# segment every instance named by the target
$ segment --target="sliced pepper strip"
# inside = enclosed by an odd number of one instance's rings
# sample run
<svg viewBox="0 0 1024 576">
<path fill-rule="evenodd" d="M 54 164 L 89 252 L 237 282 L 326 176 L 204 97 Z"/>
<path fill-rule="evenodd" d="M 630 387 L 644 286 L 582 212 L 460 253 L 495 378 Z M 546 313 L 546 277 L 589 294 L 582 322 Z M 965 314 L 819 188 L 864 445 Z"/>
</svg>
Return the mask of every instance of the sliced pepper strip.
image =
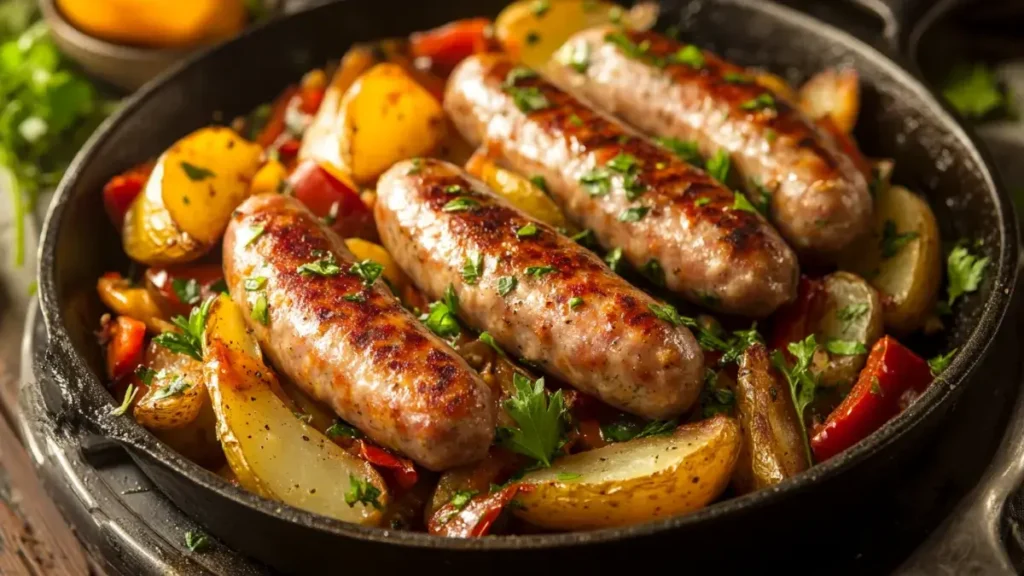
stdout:
<svg viewBox="0 0 1024 576">
<path fill-rule="evenodd" d="M 118 316 L 111 327 L 110 339 L 107 345 L 106 356 L 108 376 L 116 382 L 128 376 L 132 375 L 142 360 L 146 327 L 143 322 L 127 316 Z"/>
<path fill-rule="evenodd" d="M 493 524 L 505 508 L 519 492 L 533 488 L 522 484 L 512 484 L 497 491 L 472 498 L 469 503 L 460 509 L 452 503 L 447 504 L 439 509 L 431 518 L 428 527 L 428 533 L 435 535 L 458 538 L 474 538 L 488 535 Z"/>
</svg>

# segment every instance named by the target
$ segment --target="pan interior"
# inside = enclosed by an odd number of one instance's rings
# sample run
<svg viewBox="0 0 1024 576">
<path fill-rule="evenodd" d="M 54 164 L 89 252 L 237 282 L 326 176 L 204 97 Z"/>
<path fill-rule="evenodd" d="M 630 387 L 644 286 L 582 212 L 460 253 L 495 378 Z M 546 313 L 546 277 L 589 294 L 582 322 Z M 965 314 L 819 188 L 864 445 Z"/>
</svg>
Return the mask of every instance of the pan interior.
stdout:
<svg viewBox="0 0 1024 576">
<path fill-rule="evenodd" d="M 102 208 L 101 191 L 107 179 L 139 162 L 156 155 L 186 133 L 212 122 L 225 122 L 270 99 L 309 69 L 341 56 L 353 42 L 401 35 L 463 17 L 497 13 L 506 2 L 495 0 L 458 0 L 441 3 L 404 3 L 401 10 L 388 9 L 381 1 L 353 0 L 323 6 L 247 34 L 170 73 L 138 94 L 93 138 L 62 181 L 45 234 L 40 270 L 43 311 L 55 343 L 69 347 L 91 370 L 71 376 L 94 388 L 102 386 L 103 360 L 94 333 L 103 308 L 95 293 L 96 280 L 105 270 L 129 270 L 119 239 Z M 924 90 L 911 84 L 891 63 L 846 35 L 831 30 L 785 8 L 752 0 L 667 2 L 658 27 L 678 26 L 681 37 L 742 64 L 762 67 L 797 83 L 828 66 L 853 66 L 862 76 L 863 103 L 855 137 L 868 157 L 897 159 L 894 181 L 926 196 L 936 213 L 944 240 L 968 239 L 992 260 L 984 287 L 958 304 L 955 316 L 946 318 L 947 330 L 937 339 L 914 344 L 925 354 L 957 347 L 968 353 L 979 353 L 993 334 L 1011 287 L 1008 260 L 1015 260 L 1016 233 L 1005 195 L 997 194 L 983 160 Z M 689 516 L 652 524 L 640 531 L 699 521 L 723 508 L 721 504 Z M 323 519 L 306 519 L 329 530 L 364 537 L 366 532 Z M 956 385 L 971 363 L 970 359 L 955 362 L 943 387 Z M 204 473 L 196 466 L 176 457 L 168 464 L 193 477 Z M 390 538 L 423 543 L 424 535 L 400 533 Z M 838 469 L 843 461 L 816 467 L 817 477 Z M 745 497 L 742 502 L 767 501 L 779 492 Z M 932 390 L 922 401 L 935 402 L 949 390 Z M 551 543 L 570 542 L 561 536 L 533 537 Z M 806 477 L 782 491 L 793 490 L 811 481 Z M 488 546 L 500 546 L 501 539 L 490 539 Z M 1004 284 L 994 281 L 1001 270 Z M 607 531 L 610 538 L 622 531 Z"/>
</svg>

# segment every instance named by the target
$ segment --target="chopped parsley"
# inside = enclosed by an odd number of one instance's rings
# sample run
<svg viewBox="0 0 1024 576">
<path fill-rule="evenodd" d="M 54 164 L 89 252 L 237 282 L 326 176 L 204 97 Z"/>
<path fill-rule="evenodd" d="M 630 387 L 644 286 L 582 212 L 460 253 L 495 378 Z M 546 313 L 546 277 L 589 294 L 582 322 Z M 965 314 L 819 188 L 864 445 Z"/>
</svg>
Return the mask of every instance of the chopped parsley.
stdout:
<svg viewBox="0 0 1024 576">
<path fill-rule="evenodd" d="M 477 252 L 476 254 L 466 256 L 461 275 L 466 284 L 472 285 L 476 284 L 479 279 L 483 274 L 483 256 Z"/>
<path fill-rule="evenodd" d="M 732 390 L 718 385 L 718 374 L 709 368 L 705 369 L 704 386 L 701 393 L 701 399 L 702 413 L 705 418 L 710 418 L 718 414 L 732 414 L 735 403 L 735 396 Z"/>
<path fill-rule="evenodd" d="M 312 262 L 298 266 L 296 271 L 301 275 L 305 277 L 316 275 L 326 277 L 335 276 L 341 274 L 341 269 L 336 262 L 334 254 L 330 252 L 325 252 L 317 250 L 312 254 L 315 256 L 320 255 L 318 259 Z"/>
<path fill-rule="evenodd" d="M 570 482 L 575 481 L 581 478 L 581 474 L 577 473 L 573 473 L 561 472 L 556 475 L 556 480 L 560 482 Z"/>
<path fill-rule="evenodd" d="M 207 168 L 197 166 L 183 160 L 180 164 L 187 177 L 192 181 L 198 182 L 210 178 L 215 177 L 215 173 Z"/>
<path fill-rule="evenodd" d="M 538 87 L 532 86 L 523 88 L 515 87 L 507 87 L 505 91 L 511 95 L 517 108 L 523 112 L 528 113 L 548 108 L 551 104 Z"/>
<path fill-rule="evenodd" d="M 909 242 L 919 237 L 919 233 L 915 231 L 903 233 L 898 233 L 896 223 L 892 220 L 886 220 L 883 226 L 882 237 L 880 241 L 880 245 L 882 257 L 887 259 L 892 257 L 899 253 Z"/>
<path fill-rule="evenodd" d="M 973 65 L 959 65 L 954 68 L 945 83 L 942 93 L 946 100 L 963 116 L 970 119 L 982 118 L 995 111 L 1008 108 L 1009 100 L 1003 90 L 1000 89 L 999 80 L 995 73 L 985 64 L 978 63 Z"/>
<path fill-rule="evenodd" d="M 536 236 L 538 234 L 538 230 L 537 226 L 533 223 L 529 223 L 517 229 L 516 234 L 517 237 L 520 238 Z"/>
<path fill-rule="evenodd" d="M 610 251 L 605 255 L 604 260 L 613 272 L 619 272 L 622 258 L 622 247 L 617 247 Z"/>
<path fill-rule="evenodd" d="M 529 178 L 531 183 L 545 193 L 549 193 L 549 189 L 545 178 L 539 175 L 535 175 Z"/>
<path fill-rule="evenodd" d="M 647 191 L 647 185 L 640 181 L 636 174 L 628 174 L 624 177 L 623 186 L 628 200 L 632 201 L 637 199 Z"/>
<path fill-rule="evenodd" d="M 369 287 L 380 277 L 384 270 L 384 266 L 370 259 L 366 259 L 359 262 L 353 263 L 349 270 L 349 274 L 355 275 L 362 279 L 364 286 Z"/>
<path fill-rule="evenodd" d="M 706 197 L 702 197 L 695 200 L 694 203 L 695 206 L 700 207 L 707 205 L 711 202 L 710 198 Z"/>
<path fill-rule="evenodd" d="M 776 105 L 774 98 L 771 94 L 765 92 L 754 98 L 740 104 L 740 109 L 748 111 L 757 111 L 767 109 L 774 110 Z"/>
<path fill-rule="evenodd" d="M 706 169 L 709 175 L 716 180 L 722 183 L 726 182 L 728 178 L 730 170 L 730 159 L 728 151 L 724 149 L 719 149 L 712 157 L 707 160 L 706 165 Z"/>
<path fill-rule="evenodd" d="M 243 247 L 246 247 L 250 245 L 264 233 L 265 229 L 262 225 L 247 227 L 240 235 L 239 239 L 240 239 Z"/>
<path fill-rule="evenodd" d="M 139 365 L 134 372 L 134 373 L 139 379 L 142 383 L 146 385 L 150 385 L 153 379 L 157 375 L 157 371 L 153 370 L 153 369 L 143 365 Z"/>
<path fill-rule="evenodd" d="M 571 236 L 570 239 L 584 247 L 593 248 L 596 244 L 596 242 L 593 231 L 589 229 L 585 229 Z"/>
<path fill-rule="evenodd" d="M 732 207 L 733 210 L 745 211 L 757 214 L 758 210 L 748 199 L 743 193 L 736 191 L 734 194 L 734 203 Z"/>
<path fill-rule="evenodd" d="M 574 113 L 568 118 L 568 122 L 572 125 L 576 127 L 582 127 L 584 124 L 583 120 L 576 114 Z"/>
<path fill-rule="evenodd" d="M 612 170 L 624 174 L 629 173 L 639 167 L 640 163 L 636 157 L 627 153 L 620 153 L 607 162 L 606 166 Z"/>
<path fill-rule="evenodd" d="M 580 176 L 579 181 L 591 196 L 603 196 L 610 192 L 611 186 L 610 174 L 606 169 L 600 168 L 596 168 Z"/>
<path fill-rule="evenodd" d="M 138 392 L 138 389 L 133 384 L 129 383 L 125 391 L 125 394 L 122 403 L 111 411 L 111 415 L 118 416 L 125 414 L 130 407 Z"/>
<path fill-rule="evenodd" d="M 382 494 L 381 490 L 368 481 L 357 478 L 354 474 L 350 474 L 349 477 L 350 486 L 344 497 L 346 504 L 353 508 L 356 503 L 361 503 L 368 506 L 372 506 L 381 511 L 384 507 L 379 503 L 379 498 Z"/>
<path fill-rule="evenodd" d="M 200 288 L 198 282 L 192 278 L 186 280 L 181 278 L 176 278 L 172 280 L 172 289 L 180 302 L 184 304 L 194 305 L 199 303 L 201 296 Z"/>
<path fill-rule="evenodd" d="M 840 355 L 853 355 L 864 354 L 868 351 L 865 345 L 861 342 L 849 340 L 831 339 L 826 342 L 824 348 L 830 353 Z"/>
<path fill-rule="evenodd" d="M 869 305 L 864 302 L 851 304 L 836 310 L 836 318 L 840 321 L 842 331 L 845 332 L 849 330 L 852 324 L 867 314 L 869 310 Z"/>
<path fill-rule="evenodd" d="M 675 326 L 680 326 L 684 324 L 684 318 L 680 316 L 674 306 L 667 304 L 650 303 L 648 306 L 649 310 L 658 318 Z"/>
<path fill-rule="evenodd" d="M 771 358 L 773 364 L 785 377 L 789 385 L 792 401 L 795 407 L 798 420 L 802 425 L 807 406 L 814 400 L 818 382 L 817 377 L 811 372 L 810 367 L 817 345 L 814 334 L 799 342 L 793 342 L 788 345 L 788 350 L 796 359 L 795 365 L 790 367 L 782 353 L 778 350 L 773 351 Z M 805 445 L 805 451 L 808 462 L 813 462 L 806 426 L 799 426 Z"/>
<path fill-rule="evenodd" d="M 536 278 L 540 278 L 548 274 L 556 272 L 558 270 L 554 267 L 550 266 L 531 266 L 526 268 L 525 273 L 528 276 L 532 276 Z"/>
<path fill-rule="evenodd" d="M 479 492 L 475 490 L 457 490 L 452 496 L 449 503 L 454 509 L 456 511 L 460 511 L 466 507 L 474 496 L 476 496 Z"/>
<path fill-rule="evenodd" d="M 185 535 L 185 545 L 190 551 L 198 553 L 203 551 L 209 547 L 209 541 L 207 537 L 204 533 L 197 531 L 187 531 Z"/>
<path fill-rule="evenodd" d="M 651 258 L 640 269 L 641 274 L 649 280 L 655 285 L 659 287 L 665 287 L 665 275 L 664 270 L 658 260 Z"/>
<path fill-rule="evenodd" d="M 160 400 L 165 398 L 177 396 L 182 394 L 192 386 L 191 384 L 183 379 L 181 375 L 176 375 L 174 379 L 167 385 L 156 390 L 151 397 L 151 400 Z"/>
<path fill-rule="evenodd" d="M 444 302 L 439 301 L 429 304 L 429 313 L 421 315 L 420 320 L 424 322 L 425 326 L 438 336 L 444 338 L 453 338 L 460 335 L 460 328 L 455 315 L 457 311 Z"/>
<path fill-rule="evenodd" d="M 497 290 L 500 296 L 505 297 L 517 287 L 519 281 L 513 276 L 507 276 L 498 278 L 497 286 Z"/>
<path fill-rule="evenodd" d="M 504 81 L 504 86 L 507 88 L 515 87 L 520 80 L 537 78 L 537 73 L 530 69 L 522 66 L 518 66 L 513 68 L 508 72 Z"/>
<path fill-rule="evenodd" d="M 454 195 L 462 194 L 464 190 L 462 186 L 458 184 L 453 184 L 445 187 L 444 190 L 445 194 Z"/>
<path fill-rule="evenodd" d="M 325 430 L 326 435 L 331 438 L 340 437 L 344 437 L 358 439 L 363 437 L 363 435 L 359 430 L 339 419 L 335 419 L 331 426 Z"/>
<path fill-rule="evenodd" d="M 703 162 L 699 151 L 697 142 L 693 141 L 685 141 L 672 138 L 658 138 L 656 141 L 658 145 L 668 150 L 681 159 L 690 164 L 697 166 L 701 166 Z"/>
<path fill-rule="evenodd" d="M 467 197 L 460 197 L 447 202 L 442 208 L 442 212 L 455 212 L 468 211 L 478 207 L 479 203 L 474 199 Z"/>
<path fill-rule="evenodd" d="M 243 284 L 245 291 L 258 291 L 264 288 L 267 282 L 267 278 L 262 276 L 258 276 L 254 277 L 250 277 L 245 279 Z"/>
<path fill-rule="evenodd" d="M 640 206 L 636 207 L 630 207 L 619 214 L 618 219 L 621 222 L 637 222 L 644 218 L 650 210 L 650 207 L 644 206 Z"/>
<path fill-rule="evenodd" d="M 877 396 L 883 396 L 884 394 L 877 376 L 872 376 L 871 383 L 870 394 Z"/>
<path fill-rule="evenodd" d="M 489 332 L 485 331 L 479 335 L 478 339 L 486 344 L 496 351 L 499 354 L 504 357 L 507 357 L 507 355 L 501 347 L 497 343 L 493 337 Z"/>
<path fill-rule="evenodd" d="M 153 342 L 174 352 L 187 355 L 198 361 L 202 360 L 202 346 L 203 334 L 210 307 L 213 301 L 212 297 L 199 306 L 192 308 L 188 319 L 179 315 L 172 318 L 172 323 L 182 331 L 180 332 L 165 332 L 153 338 Z"/>
<path fill-rule="evenodd" d="M 361 303 L 366 302 L 366 296 L 362 293 L 351 293 L 343 296 L 343 299 L 350 302 Z"/>
<path fill-rule="evenodd" d="M 984 272 L 989 262 L 989 257 L 979 257 L 972 255 L 965 245 L 958 245 L 950 253 L 947 259 L 948 293 L 948 303 L 950 307 L 963 294 L 975 292 L 979 287 L 984 276 Z"/>
<path fill-rule="evenodd" d="M 263 325 L 267 325 L 269 320 L 268 313 L 268 303 L 265 294 L 260 293 L 255 302 L 251 311 L 251 318 Z"/>
<path fill-rule="evenodd" d="M 560 55 L 563 64 L 567 65 L 577 72 L 582 74 L 586 72 L 589 66 L 590 52 L 590 46 L 585 42 L 580 42 L 567 46 L 567 50 L 563 51 Z"/>
<path fill-rule="evenodd" d="M 570 309 L 575 309 L 584 304 L 583 298 L 577 296 L 573 296 L 568 302 Z"/>
<path fill-rule="evenodd" d="M 328 214 L 322 218 L 323 223 L 327 226 L 332 226 L 336 221 L 339 213 L 340 207 L 340 201 L 334 201 L 331 205 L 329 209 Z"/>
<path fill-rule="evenodd" d="M 516 393 L 503 403 L 504 409 L 516 424 L 514 428 L 499 428 L 499 441 L 505 448 L 534 459 L 542 466 L 549 467 L 556 454 L 564 443 L 565 418 L 566 408 L 561 390 L 549 395 L 545 389 L 543 377 L 532 383 L 528 379 L 516 372 L 512 377 Z"/>
<path fill-rule="evenodd" d="M 746 74 L 734 72 L 728 72 L 723 75 L 723 79 L 728 83 L 735 84 L 750 84 L 754 82 L 754 78 Z"/>
<path fill-rule="evenodd" d="M 220 278 L 209 286 L 209 290 L 212 292 L 217 293 L 229 294 L 229 291 L 227 287 L 226 282 L 224 278 Z"/>
<path fill-rule="evenodd" d="M 669 57 L 669 62 L 686 65 L 697 70 L 704 68 L 705 64 L 705 59 L 700 49 L 693 45 L 687 45 Z"/>
<path fill-rule="evenodd" d="M 947 369 L 958 349 L 954 348 L 945 354 L 940 354 L 928 360 L 928 364 L 932 375 L 937 377 Z"/>
<path fill-rule="evenodd" d="M 607 442 L 614 443 L 668 434 L 672 433 L 678 426 L 678 420 L 672 420 L 664 421 L 654 420 L 642 425 L 635 421 L 619 421 L 601 427 L 601 437 Z"/>
</svg>

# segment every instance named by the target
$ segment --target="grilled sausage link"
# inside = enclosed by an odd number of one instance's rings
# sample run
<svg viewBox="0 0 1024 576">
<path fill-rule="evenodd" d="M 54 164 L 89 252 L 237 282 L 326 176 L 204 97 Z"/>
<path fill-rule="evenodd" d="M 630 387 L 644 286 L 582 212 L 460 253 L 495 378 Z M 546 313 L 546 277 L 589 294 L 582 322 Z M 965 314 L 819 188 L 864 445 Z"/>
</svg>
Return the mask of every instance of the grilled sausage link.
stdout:
<svg viewBox="0 0 1024 576">
<path fill-rule="evenodd" d="M 737 196 L 699 170 L 599 114 L 500 54 L 481 54 L 466 59 L 451 75 L 445 94 L 445 108 L 469 143 L 484 146 L 504 163 L 527 176 L 542 176 L 556 201 L 568 215 L 594 231 L 598 241 L 608 249 L 619 247 L 627 260 L 653 280 L 695 302 L 724 312 L 756 317 L 765 316 L 795 296 L 798 273 L 797 258 L 774 229 L 755 210 L 736 209 Z"/>
<path fill-rule="evenodd" d="M 431 470 L 441 470 L 476 461 L 486 454 L 495 433 L 496 408 L 489 388 L 453 350 L 418 322 L 379 280 L 369 285 L 351 269 L 355 259 L 338 236 L 327 230 L 299 201 L 283 195 L 260 195 L 249 198 L 240 206 L 225 233 L 223 251 L 225 275 L 232 297 L 247 313 L 250 327 L 275 366 L 316 399 L 328 404 L 335 412 L 377 442 L 402 453 Z M 251 310 L 261 294 L 268 304 L 266 325 L 252 318 Z M 299 268 L 312 263 L 319 272 Z M 244 286 L 248 278 L 263 279 Z"/>
<path fill-rule="evenodd" d="M 439 299 L 450 285 L 458 298 L 458 317 L 477 330 L 485 330 L 509 353 L 531 360 L 550 373 L 620 409 L 649 418 L 673 418 L 692 406 L 701 390 L 704 358 L 692 334 L 674 318 L 657 317 L 660 304 L 612 272 L 595 254 L 508 204 L 455 166 L 436 160 L 398 163 L 380 178 L 374 212 L 383 243 L 399 264 L 428 295 Z"/>
<path fill-rule="evenodd" d="M 771 216 L 781 233 L 798 252 L 827 261 L 866 230 L 871 219 L 872 199 L 864 177 L 830 137 L 807 117 L 758 84 L 743 69 L 708 53 L 651 32 L 634 32 L 602 27 L 579 32 L 558 51 L 550 66 L 554 81 L 594 106 L 651 135 L 696 142 L 702 154 L 709 156 L 723 148 L 729 152 L 751 198 L 771 194 Z"/>
</svg>

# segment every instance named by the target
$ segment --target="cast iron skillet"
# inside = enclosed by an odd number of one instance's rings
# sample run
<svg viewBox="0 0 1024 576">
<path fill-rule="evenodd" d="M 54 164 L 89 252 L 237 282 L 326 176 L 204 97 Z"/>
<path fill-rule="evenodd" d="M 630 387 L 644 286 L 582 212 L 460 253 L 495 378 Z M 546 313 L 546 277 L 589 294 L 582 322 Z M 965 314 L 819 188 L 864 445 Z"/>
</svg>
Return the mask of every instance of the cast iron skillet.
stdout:
<svg viewBox="0 0 1024 576">
<path fill-rule="evenodd" d="M 906 412 L 854 448 L 775 488 L 719 503 L 693 514 L 632 527 L 589 532 L 463 540 L 440 539 L 424 534 L 352 526 L 263 499 L 235 487 L 170 450 L 130 418 L 109 415 L 114 402 L 101 382 L 102 358 L 93 333 L 102 308 L 93 289 L 101 272 L 128 267 L 118 237 L 104 214 L 99 192 L 107 179 L 135 163 L 158 154 L 179 137 L 212 121 L 229 119 L 271 98 L 306 70 L 342 55 L 352 42 L 402 35 L 462 17 L 495 13 L 506 3 L 499 0 L 450 0 L 442 3 L 353 0 L 321 6 L 250 32 L 171 71 L 130 99 L 120 112 L 106 122 L 77 157 L 59 187 L 45 225 L 39 259 L 39 292 L 49 340 L 47 368 L 63 392 L 62 406 L 52 406 L 66 426 L 81 426 L 122 443 L 140 466 L 172 500 L 226 543 L 284 572 L 369 568 L 386 573 L 430 567 L 497 571 L 550 568 L 605 569 L 624 559 L 664 558 L 667 552 L 691 570 L 705 564 L 722 570 L 742 557 L 771 559 L 773 554 L 800 554 L 799 548 L 828 546 L 828 538 L 841 537 L 842 525 L 821 529 L 822 513 L 854 519 L 865 498 L 891 478 L 898 464 L 939 423 L 987 351 L 1009 308 L 1016 276 L 1018 236 L 1009 197 L 996 182 L 984 152 L 914 76 L 882 54 L 846 34 L 785 7 L 755 0 L 664 1 L 660 28 L 677 25 L 685 38 L 742 64 L 763 66 L 797 81 L 829 65 L 854 65 L 865 83 L 863 107 L 856 137 L 869 156 L 896 158 L 896 181 L 926 195 L 939 217 L 943 239 L 976 238 L 991 261 L 983 288 L 958 304 L 940 348 L 961 350 L 943 377 Z M 898 40 L 907 2 L 860 0 L 882 11 L 891 40 Z"/>
</svg>

